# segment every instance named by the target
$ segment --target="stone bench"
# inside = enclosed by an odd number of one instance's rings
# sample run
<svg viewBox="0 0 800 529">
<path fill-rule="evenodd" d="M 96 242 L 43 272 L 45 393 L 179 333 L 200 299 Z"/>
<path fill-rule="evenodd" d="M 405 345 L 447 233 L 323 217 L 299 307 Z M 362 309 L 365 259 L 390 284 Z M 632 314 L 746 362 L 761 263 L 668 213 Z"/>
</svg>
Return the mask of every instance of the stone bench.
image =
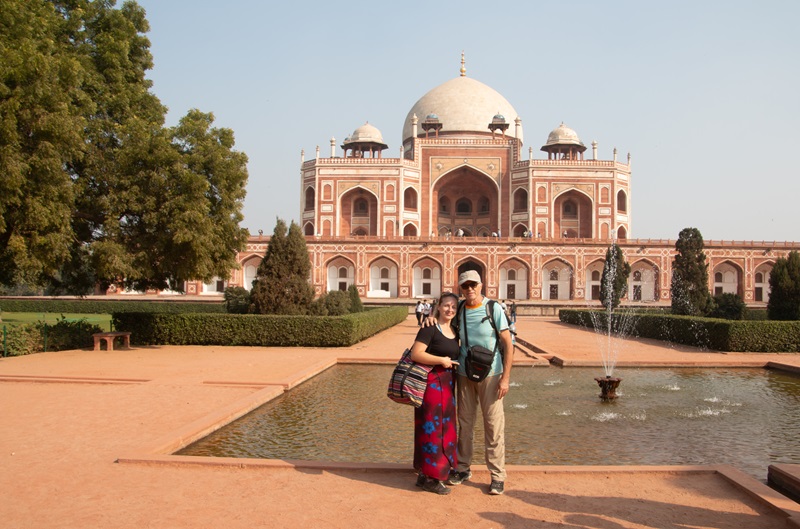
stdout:
<svg viewBox="0 0 800 529">
<path fill-rule="evenodd" d="M 94 350 L 101 350 L 101 342 L 106 341 L 106 350 L 111 351 L 115 348 L 113 346 L 115 338 L 122 338 L 124 348 L 130 348 L 130 340 L 131 332 L 104 332 L 100 333 L 95 333 L 92 335 L 94 339 Z"/>
</svg>

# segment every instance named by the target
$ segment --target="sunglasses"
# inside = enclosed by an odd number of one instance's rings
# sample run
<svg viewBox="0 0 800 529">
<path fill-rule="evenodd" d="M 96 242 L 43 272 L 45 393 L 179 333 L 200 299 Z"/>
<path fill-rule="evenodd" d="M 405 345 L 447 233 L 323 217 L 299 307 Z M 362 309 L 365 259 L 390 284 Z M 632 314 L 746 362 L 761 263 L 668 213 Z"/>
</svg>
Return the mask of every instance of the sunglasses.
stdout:
<svg viewBox="0 0 800 529">
<path fill-rule="evenodd" d="M 460 285 L 461 288 L 465 290 L 470 289 L 476 289 L 479 284 L 480 283 L 472 282 L 465 282 L 464 284 Z"/>
</svg>

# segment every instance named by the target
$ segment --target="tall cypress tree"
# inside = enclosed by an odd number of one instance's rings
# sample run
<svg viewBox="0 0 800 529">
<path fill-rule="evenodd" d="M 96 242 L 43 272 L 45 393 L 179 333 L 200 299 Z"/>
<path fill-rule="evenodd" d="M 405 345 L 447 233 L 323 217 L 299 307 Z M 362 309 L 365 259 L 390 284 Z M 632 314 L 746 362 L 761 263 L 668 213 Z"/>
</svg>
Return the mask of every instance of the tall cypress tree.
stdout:
<svg viewBox="0 0 800 529">
<path fill-rule="evenodd" d="M 791 250 L 787 258 L 778 258 L 771 272 L 769 281 L 770 287 L 770 294 L 767 308 L 769 318 L 773 320 L 800 320 L 800 253 Z"/>
<path fill-rule="evenodd" d="M 671 306 L 673 314 L 692 315 L 705 315 L 714 309 L 714 303 L 708 287 L 708 265 L 706 256 L 704 252 L 704 242 L 700 231 L 695 228 L 685 228 L 680 233 L 676 245 L 676 254 L 672 267 L 673 273 L 671 281 Z"/>
<path fill-rule="evenodd" d="M 631 265 L 625 261 L 621 248 L 617 244 L 613 244 L 607 251 L 601 280 L 600 297 L 601 304 L 608 310 L 613 310 L 619 306 L 621 298 L 626 291 L 628 278 L 631 271 Z"/>
<path fill-rule="evenodd" d="M 292 222 L 287 234 L 286 222 L 278 218 L 264 258 L 259 266 L 251 295 L 253 312 L 264 314 L 306 314 L 313 298 L 313 290 L 308 281 L 311 267 L 305 239 L 298 225 Z"/>
</svg>

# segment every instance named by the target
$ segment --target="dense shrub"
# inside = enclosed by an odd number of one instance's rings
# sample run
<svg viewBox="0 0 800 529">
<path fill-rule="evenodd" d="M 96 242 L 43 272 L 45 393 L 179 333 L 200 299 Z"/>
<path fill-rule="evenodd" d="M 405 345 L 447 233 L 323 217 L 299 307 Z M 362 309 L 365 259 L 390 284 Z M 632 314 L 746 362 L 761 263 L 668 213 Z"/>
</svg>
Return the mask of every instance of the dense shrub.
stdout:
<svg viewBox="0 0 800 529">
<path fill-rule="evenodd" d="M 713 318 L 719 318 L 731 320 L 743 320 L 747 311 L 746 305 L 739 295 L 730 293 L 724 293 L 714 297 L 714 308 L 709 316 Z"/>
<path fill-rule="evenodd" d="M 327 316 L 328 312 L 326 304 L 327 293 L 323 293 L 316 299 L 311 302 L 309 306 L 309 315 L 314 316 Z"/>
<path fill-rule="evenodd" d="M 347 292 L 335 290 L 337 291 L 332 291 L 327 294 L 324 301 L 327 315 L 332 316 L 339 316 L 351 313 L 351 300 L 350 296 Z"/>
<path fill-rule="evenodd" d="M 111 319 L 116 330 L 132 332 L 131 343 L 138 345 L 223 345 L 328 347 L 349 346 L 402 321 L 407 317 L 407 306 L 369 310 L 356 314 L 332 316 L 201 314 L 131 313 L 114 313 Z"/>
<path fill-rule="evenodd" d="M 250 292 L 246 289 L 242 287 L 227 287 L 224 292 L 224 300 L 226 311 L 227 313 L 240 314 L 244 314 L 248 313 L 251 301 L 250 298 Z"/>
<path fill-rule="evenodd" d="M 86 320 L 70 321 L 61 318 L 56 324 L 51 325 L 40 322 L 20 325 L 6 326 L 5 331 L 5 348 L 4 355 L 9 356 L 17 356 L 46 351 L 56 351 L 91 347 L 93 343 L 92 333 L 103 332 L 100 327 L 90 323 Z"/>
<path fill-rule="evenodd" d="M 741 352 L 800 352 L 800 321 L 736 321 L 678 315 L 646 313 L 637 313 L 633 325 L 632 335 L 722 351 Z M 560 321 L 592 328 L 594 324 L 589 310 L 572 310 L 564 309 L 559 312 Z M 597 321 L 604 321 L 602 313 Z"/>
<path fill-rule="evenodd" d="M 43 351 L 43 335 L 38 324 L 33 323 L 21 325 L 4 326 L 3 351 L 3 356 L 17 356 L 30 354 Z"/>
<path fill-rule="evenodd" d="M 84 319 L 76 321 L 68 321 L 65 319 L 59 319 L 56 324 L 47 326 L 47 340 L 46 347 L 48 351 L 55 351 L 84 348 L 93 346 L 94 341 L 92 335 L 103 331 L 98 325 L 92 324 Z"/>
<path fill-rule="evenodd" d="M 131 312 L 205 313 L 210 312 L 225 312 L 225 305 L 222 301 L 204 302 L 179 301 L 125 300 L 67 299 L 41 299 L 7 298 L 0 301 L 3 310 L 8 312 L 59 313 L 102 314 L 110 313 Z"/>
</svg>

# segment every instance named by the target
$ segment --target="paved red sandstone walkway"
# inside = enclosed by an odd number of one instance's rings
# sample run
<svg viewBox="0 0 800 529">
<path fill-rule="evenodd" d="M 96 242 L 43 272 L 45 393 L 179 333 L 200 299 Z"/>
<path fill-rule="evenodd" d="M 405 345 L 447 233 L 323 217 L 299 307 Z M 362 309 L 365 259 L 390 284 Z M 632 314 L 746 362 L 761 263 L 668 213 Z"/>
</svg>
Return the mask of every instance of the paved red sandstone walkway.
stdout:
<svg viewBox="0 0 800 529">
<path fill-rule="evenodd" d="M 260 527 L 363 528 L 434 525 L 479 528 L 561 527 L 609 529 L 628 528 L 778 528 L 800 519 L 800 507 L 751 478 L 726 467 L 509 467 L 508 492 L 500 498 L 486 495 L 486 467 L 475 467 L 475 481 L 456 488 L 450 496 L 441 497 L 414 489 L 414 473 L 391 466 L 364 468 L 295 468 L 282 462 L 242 466 L 173 464 L 176 457 L 153 452 L 241 408 L 242 404 L 293 385 L 339 359 L 392 362 L 413 339 L 417 328 L 410 320 L 349 349 L 291 349 L 220 347 L 153 347 L 111 352 L 82 350 L 0 359 L 0 526 L 12 528 L 163 528 Z M 638 342 L 634 348 L 621 348 L 619 362 L 641 365 L 753 365 L 770 360 L 800 366 L 799 355 L 748 355 L 708 353 L 686 348 L 667 348 L 655 342 Z M 520 336 L 569 365 L 599 365 L 595 334 L 546 320 L 523 319 L 518 322 Z M 516 361 L 544 365 L 519 352 Z M 114 462 L 130 457 L 131 463 Z"/>
</svg>

